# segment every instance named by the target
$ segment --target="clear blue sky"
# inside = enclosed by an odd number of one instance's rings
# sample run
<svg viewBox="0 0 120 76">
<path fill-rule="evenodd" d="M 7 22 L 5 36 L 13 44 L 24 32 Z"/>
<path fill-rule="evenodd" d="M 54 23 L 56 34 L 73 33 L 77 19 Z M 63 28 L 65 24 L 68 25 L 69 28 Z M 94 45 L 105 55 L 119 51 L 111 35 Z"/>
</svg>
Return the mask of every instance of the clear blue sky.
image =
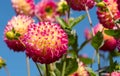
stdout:
<svg viewBox="0 0 120 76">
<path fill-rule="evenodd" d="M 15 14 L 15 13 L 11 5 L 11 4 L 10 0 L 0 0 L 0 56 L 5 59 L 7 64 L 7 68 L 9 69 L 10 73 L 11 76 L 27 76 L 26 64 L 25 57 L 25 53 L 20 53 L 14 52 L 7 47 L 3 40 L 3 32 L 6 25 L 9 19 L 10 20 Z M 76 30 L 79 37 L 79 44 L 80 44 L 85 40 L 84 36 L 83 32 L 84 34 L 84 29 L 88 27 L 89 29 L 89 25 L 87 17 L 86 19 L 85 19 L 75 27 Z M 79 53 L 81 54 L 83 53 L 88 55 L 90 57 L 94 56 L 93 55 L 93 53 L 94 49 L 89 45 L 88 45 Z M 31 59 L 30 60 L 31 76 L 38 76 L 39 74 L 35 65 Z M 95 10 L 97 9 L 95 8 L 94 8 L 90 10 L 90 14 L 92 18 L 93 24 L 94 25 L 98 23 L 98 22 L 97 18 L 95 14 L 96 14 Z M 78 17 L 80 15 L 85 14 L 85 12 L 79 12 L 75 11 L 74 13 L 72 10 L 71 16 L 74 17 Z M 7 76 L 4 69 L 0 69 L 0 76 Z M 97 64 L 95 64 L 94 69 L 97 68 Z M 36 2 L 40 0 L 35 0 Z"/>
</svg>

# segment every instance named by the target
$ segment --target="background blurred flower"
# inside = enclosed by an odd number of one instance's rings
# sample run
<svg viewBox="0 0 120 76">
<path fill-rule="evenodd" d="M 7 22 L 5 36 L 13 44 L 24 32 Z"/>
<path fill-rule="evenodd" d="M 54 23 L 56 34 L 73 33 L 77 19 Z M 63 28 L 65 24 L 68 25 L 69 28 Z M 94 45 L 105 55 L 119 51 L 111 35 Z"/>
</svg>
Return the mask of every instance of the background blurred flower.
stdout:
<svg viewBox="0 0 120 76">
<path fill-rule="evenodd" d="M 90 9 L 94 6 L 95 3 L 94 0 L 66 0 L 71 8 L 74 10 L 76 10 L 80 11 L 85 10 L 85 6 L 87 6 L 89 10 Z"/>
<path fill-rule="evenodd" d="M 79 62 L 77 71 L 76 71 L 68 76 L 90 76 L 89 72 L 87 71 L 85 67 L 86 67 L 83 62 Z"/>
<path fill-rule="evenodd" d="M 11 0 L 13 8 L 14 8 L 17 14 L 23 14 L 31 16 L 35 15 L 34 14 L 34 9 L 35 7 L 34 0 Z"/>
<path fill-rule="evenodd" d="M 55 21 L 55 18 L 57 14 L 56 8 L 57 10 L 57 4 L 52 0 L 40 0 L 42 1 L 38 3 L 35 8 L 35 12 L 36 16 L 40 19 L 38 20 L 51 21 Z"/>
<path fill-rule="evenodd" d="M 29 25 L 35 21 L 30 17 L 23 15 L 17 15 L 19 16 L 15 16 L 10 20 L 5 28 L 4 33 L 4 40 L 9 48 L 14 50 L 15 51 L 19 52 L 20 51 L 24 51 L 25 50 L 25 46 L 23 46 L 23 44 L 19 41 L 21 40 L 22 41 L 24 37 L 24 35 L 26 32 Z M 14 38 L 18 35 L 19 35 L 19 38 L 20 40 Z M 14 39 L 9 39 L 9 37 L 13 38 Z"/>
<path fill-rule="evenodd" d="M 120 13 L 117 7 L 118 5 L 117 5 L 117 0 L 103 0 L 104 3 L 106 4 L 106 6 L 105 7 L 99 7 L 97 11 L 97 15 L 100 22 L 106 28 L 112 29 L 115 26 L 114 20 L 116 20 L 120 18 Z M 110 13 L 112 13 L 110 14 Z M 112 14 L 112 16 L 111 15 Z M 106 6 L 107 6 L 107 7 Z M 112 17 L 113 16 L 113 17 Z"/>
<path fill-rule="evenodd" d="M 24 42 L 26 45 L 26 54 L 30 57 L 36 62 L 44 63 L 48 64 L 57 60 L 67 51 L 68 45 L 67 47 L 68 42 L 68 38 L 67 35 L 63 29 L 61 29 L 61 27 L 57 24 L 52 23 L 48 22 L 41 22 L 37 24 L 31 24 L 33 25 L 29 26 L 28 32 L 25 34 L 25 38 Z"/>
<path fill-rule="evenodd" d="M 103 28 L 102 24 L 98 23 L 94 28 L 94 32 L 95 34 L 99 31 L 103 33 L 103 35 L 104 43 L 100 49 L 104 51 L 114 51 L 115 47 L 116 49 L 117 43 L 117 42 L 115 38 L 104 33 L 104 30 L 106 29 L 107 31 L 107 28 L 104 28 Z"/>
</svg>

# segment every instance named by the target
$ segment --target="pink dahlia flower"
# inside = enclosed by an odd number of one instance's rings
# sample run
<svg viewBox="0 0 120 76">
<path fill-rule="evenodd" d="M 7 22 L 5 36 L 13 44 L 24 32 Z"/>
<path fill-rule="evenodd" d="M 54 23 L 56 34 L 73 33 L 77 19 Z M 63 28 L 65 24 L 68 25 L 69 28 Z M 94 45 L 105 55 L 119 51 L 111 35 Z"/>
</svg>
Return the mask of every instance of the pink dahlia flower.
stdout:
<svg viewBox="0 0 120 76">
<path fill-rule="evenodd" d="M 99 7 L 97 11 L 98 18 L 100 22 L 105 28 L 113 29 L 114 26 L 115 26 L 115 24 L 113 20 L 114 17 L 114 20 L 116 20 L 120 18 L 120 13 L 117 7 L 119 5 L 117 4 L 117 0 L 103 0 L 103 1 L 106 5 L 105 7 L 100 7 L 100 8 Z M 111 14 L 110 14 L 110 12 L 108 11 L 108 8 L 109 8 L 110 11 L 111 11 Z M 112 18 L 113 15 L 113 18 Z M 112 14 L 112 16 L 111 15 Z M 107 7 L 106 6 L 107 6 Z M 107 7 L 108 7 L 108 8 Z"/>
<path fill-rule="evenodd" d="M 104 51 L 114 51 L 115 48 L 116 48 L 117 45 L 117 42 L 115 38 L 104 33 L 104 30 L 106 29 L 107 30 L 106 28 L 103 29 L 103 27 L 102 24 L 100 24 L 99 23 L 94 27 L 94 32 L 96 34 L 99 31 L 103 33 L 103 39 L 104 39 L 104 43 L 103 46 L 100 49 Z M 102 31 L 103 31 L 103 32 Z"/>
<path fill-rule="evenodd" d="M 14 8 L 17 14 L 23 14 L 31 16 L 35 15 L 34 14 L 34 9 L 35 7 L 34 0 L 11 0 L 13 8 Z"/>
<path fill-rule="evenodd" d="M 74 10 L 76 10 L 80 11 L 85 10 L 85 6 L 87 6 L 89 10 L 90 9 L 94 6 L 95 3 L 94 0 L 66 0 L 71 8 Z"/>
<path fill-rule="evenodd" d="M 29 25 L 35 21 L 30 17 L 23 15 L 17 15 L 19 16 L 15 16 L 10 20 L 5 28 L 4 33 L 4 40 L 9 48 L 14 50 L 15 51 L 19 52 L 20 51 L 24 51 L 25 49 L 25 48 L 22 43 L 21 44 L 20 40 L 22 41 L 23 38 L 25 33 L 26 33 L 28 26 Z M 12 39 L 12 40 L 7 38 L 6 35 L 8 32 L 12 31 L 13 27 L 15 32 L 20 34 L 20 35 L 19 39 L 21 39 L 19 40 Z M 11 33 L 8 34 L 11 35 Z"/>
<path fill-rule="evenodd" d="M 68 76 L 90 76 L 90 75 L 86 68 L 84 67 L 86 67 L 83 62 L 79 62 L 77 71 L 76 71 Z"/>
<path fill-rule="evenodd" d="M 57 9 L 56 11 L 57 7 L 57 4 L 52 0 L 40 0 L 42 1 L 38 3 L 35 8 L 35 12 L 36 16 L 40 19 L 38 20 L 49 21 L 55 21 L 55 18 L 57 14 Z"/>
<path fill-rule="evenodd" d="M 30 25 L 28 31 L 25 35 L 25 39 L 24 42 L 26 46 L 26 54 L 34 60 L 32 61 L 43 63 L 48 64 L 57 60 L 65 53 L 66 53 L 67 47 L 68 49 L 67 43 L 68 45 L 68 39 L 67 35 L 63 29 L 61 29 L 61 27 L 57 24 L 52 23 L 48 22 L 41 22 L 37 24 L 34 24 Z"/>
</svg>

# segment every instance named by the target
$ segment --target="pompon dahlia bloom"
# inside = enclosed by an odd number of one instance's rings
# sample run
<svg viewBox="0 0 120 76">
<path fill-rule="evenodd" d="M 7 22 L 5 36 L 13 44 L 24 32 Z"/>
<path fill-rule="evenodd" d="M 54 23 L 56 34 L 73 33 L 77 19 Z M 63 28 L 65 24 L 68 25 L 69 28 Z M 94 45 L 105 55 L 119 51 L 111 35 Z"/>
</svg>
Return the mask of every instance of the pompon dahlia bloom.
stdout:
<svg viewBox="0 0 120 76">
<path fill-rule="evenodd" d="M 102 29 L 103 30 L 103 35 L 104 43 L 102 47 L 100 49 L 104 51 L 114 51 L 115 47 L 116 49 L 117 43 L 117 42 L 115 38 L 104 33 L 104 31 L 106 29 L 107 30 L 107 28 L 106 28 L 103 29 L 103 28 L 102 24 L 98 23 L 94 28 L 94 32 L 95 34 L 99 31 L 101 31 L 102 33 Z"/>
<path fill-rule="evenodd" d="M 117 0 L 103 0 L 103 2 L 107 5 L 104 7 L 98 7 L 97 14 L 99 20 L 102 25 L 106 28 L 113 29 L 113 28 L 115 25 L 115 24 L 112 17 L 111 17 L 110 13 L 107 8 L 108 7 L 112 14 L 114 18 L 114 20 L 116 20 L 120 18 L 120 13 L 117 7 L 118 5 L 117 4 Z M 106 6 L 107 6 L 107 7 L 106 8 Z"/>
<path fill-rule="evenodd" d="M 56 8 L 57 10 L 57 4 L 52 0 L 40 0 L 42 1 L 38 3 L 35 8 L 35 15 L 40 19 L 38 20 L 49 21 L 55 21 L 55 18 L 57 14 Z"/>
<path fill-rule="evenodd" d="M 19 16 L 15 16 L 10 20 L 5 28 L 4 33 L 4 40 L 9 48 L 14 50 L 15 51 L 19 52 L 20 51 L 24 51 L 25 49 L 25 48 L 21 42 L 19 41 L 21 40 L 22 41 L 25 33 L 26 33 L 27 30 L 29 25 L 35 21 L 30 17 L 23 15 L 17 15 Z M 8 32 L 12 31 L 13 27 L 15 32 L 20 34 L 20 37 L 19 38 L 20 40 L 18 40 L 12 39 L 12 40 L 7 38 L 6 34 L 8 34 Z M 13 34 L 9 33 L 10 36 Z"/>
<path fill-rule="evenodd" d="M 74 10 L 80 11 L 84 10 L 83 11 L 85 10 L 85 6 L 87 6 L 89 10 L 90 9 L 94 6 L 95 3 L 94 0 L 66 0 L 71 8 Z"/>
<path fill-rule="evenodd" d="M 29 27 L 28 31 L 25 35 L 24 42 L 26 46 L 26 53 L 29 57 L 33 59 L 33 61 L 43 63 L 48 64 L 57 60 L 65 53 L 66 53 L 67 47 L 68 49 L 67 43 L 68 45 L 68 39 L 67 35 L 63 29 L 61 29 L 61 27 L 57 24 L 56 24 L 49 22 L 41 22 L 37 24 L 31 24 Z"/>
<path fill-rule="evenodd" d="M 90 75 L 86 68 L 84 67 L 86 67 L 83 62 L 79 62 L 77 71 L 76 71 L 68 76 L 90 76 Z"/>
<path fill-rule="evenodd" d="M 17 14 L 23 14 L 31 16 L 35 15 L 34 14 L 34 9 L 35 7 L 34 0 L 11 0 L 13 8 L 14 8 Z"/>
</svg>

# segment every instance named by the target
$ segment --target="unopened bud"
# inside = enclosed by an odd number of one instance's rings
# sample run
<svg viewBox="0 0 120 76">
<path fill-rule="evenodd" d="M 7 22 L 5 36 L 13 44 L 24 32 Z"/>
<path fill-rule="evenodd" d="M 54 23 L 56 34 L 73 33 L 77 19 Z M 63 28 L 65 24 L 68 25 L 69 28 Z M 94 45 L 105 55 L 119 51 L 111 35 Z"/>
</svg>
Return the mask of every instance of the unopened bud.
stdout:
<svg viewBox="0 0 120 76">
<path fill-rule="evenodd" d="M 9 30 L 6 34 L 6 38 L 10 40 L 13 40 L 15 35 L 14 36 L 14 32 L 10 31 Z"/>
<path fill-rule="evenodd" d="M 105 3 L 104 2 L 100 2 L 96 4 L 96 6 L 101 8 L 105 7 Z"/>
</svg>

